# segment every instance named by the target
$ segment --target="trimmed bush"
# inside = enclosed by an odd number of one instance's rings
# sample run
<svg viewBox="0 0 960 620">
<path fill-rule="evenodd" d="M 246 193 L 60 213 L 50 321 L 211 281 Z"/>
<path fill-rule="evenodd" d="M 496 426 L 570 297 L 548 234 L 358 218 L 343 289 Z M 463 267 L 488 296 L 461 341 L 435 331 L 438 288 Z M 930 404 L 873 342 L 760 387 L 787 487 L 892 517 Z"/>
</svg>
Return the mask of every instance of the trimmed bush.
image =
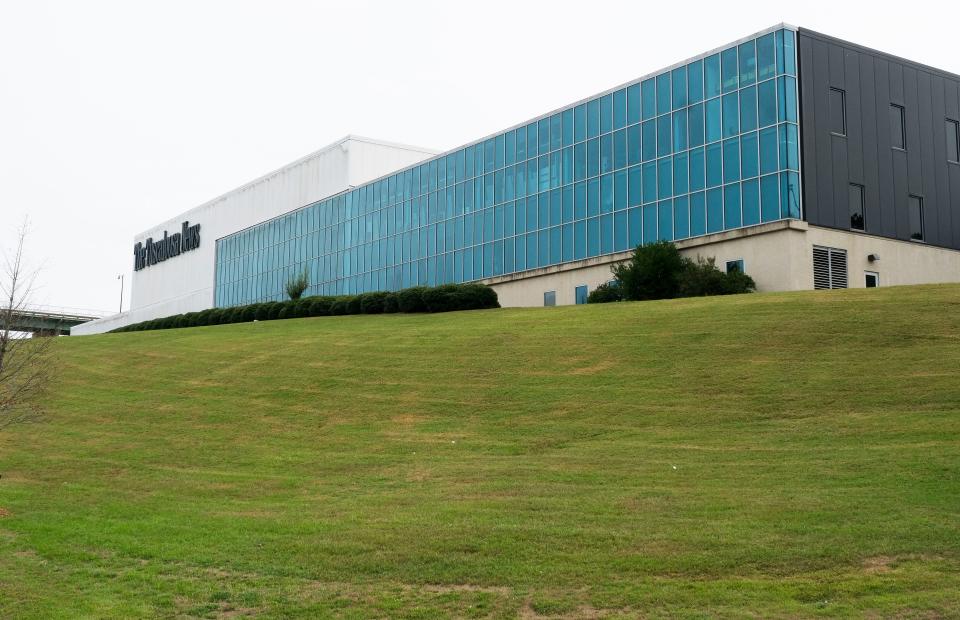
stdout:
<svg viewBox="0 0 960 620">
<path fill-rule="evenodd" d="M 739 294 L 753 292 L 755 288 L 755 284 L 751 277 L 737 270 L 726 274 L 716 267 L 714 257 L 704 259 L 698 256 L 696 261 L 685 259 L 684 270 L 680 277 L 679 293 L 681 297 Z"/>
<path fill-rule="evenodd" d="M 401 312 L 436 312 L 499 307 L 496 292 L 488 286 L 479 284 L 456 285 L 450 284 L 437 287 L 416 287 L 396 292 L 374 292 L 357 295 L 348 295 L 335 297 L 317 296 L 282 302 L 267 302 L 227 308 L 218 308 L 150 320 L 111 330 L 115 332 L 140 331 L 200 325 L 210 325 L 300 317 L 355 314 L 373 314 Z"/>
<path fill-rule="evenodd" d="M 675 245 L 668 241 L 658 241 L 636 247 L 630 260 L 611 268 L 625 300 L 645 300 L 674 298 L 678 296 L 680 275 L 684 268 L 684 261 Z"/>
<path fill-rule="evenodd" d="M 372 292 L 360 295 L 360 309 L 362 314 L 380 314 L 384 312 L 384 307 L 386 299 L 388 295 L 384 292 Z"/>
<path fill-rule="evenodd" d="M 423 298 L 423 293 L 426 287 L 413 287 L 399 291 L 398 296 L 398 307 L 400 312 L 409 313 L 422 312 L 426 312 L 426 305 Z"/>
<path fill-rule="evenodd" d="M 383 313 L 395 313 L 399 311 L 398 304 L 398 298 L 397 294 L 392 292 L 385 293 L 383 308 Z"/>
</svg>

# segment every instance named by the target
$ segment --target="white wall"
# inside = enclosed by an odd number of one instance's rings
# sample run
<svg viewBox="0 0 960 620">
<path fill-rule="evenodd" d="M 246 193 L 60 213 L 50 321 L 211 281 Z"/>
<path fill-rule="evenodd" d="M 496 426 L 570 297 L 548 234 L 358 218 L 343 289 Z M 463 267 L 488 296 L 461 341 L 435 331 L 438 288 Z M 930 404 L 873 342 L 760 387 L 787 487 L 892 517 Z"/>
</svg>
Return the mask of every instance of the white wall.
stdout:
<svg viewBox="0 0 960 620">
<path fill-rule="evenodd" d="M 353 136 L 347 137 L 245 185 L 138 234 L 130 246 L 130 264 L 133 265 L 133 245 L 149 238 L 162 239 L 166 230 L 171 234 L 179 231 L 184 221 L 200 225 L 200 244 L 197 248 L 134 272 L 131 281 L 131 304 L 129 312 L 77 326 L 70 332 L 77 335 L 99 333 L 135 322 L 214 307 L 215 240 L 433 156 L 436 151 Z"/>
</svg>

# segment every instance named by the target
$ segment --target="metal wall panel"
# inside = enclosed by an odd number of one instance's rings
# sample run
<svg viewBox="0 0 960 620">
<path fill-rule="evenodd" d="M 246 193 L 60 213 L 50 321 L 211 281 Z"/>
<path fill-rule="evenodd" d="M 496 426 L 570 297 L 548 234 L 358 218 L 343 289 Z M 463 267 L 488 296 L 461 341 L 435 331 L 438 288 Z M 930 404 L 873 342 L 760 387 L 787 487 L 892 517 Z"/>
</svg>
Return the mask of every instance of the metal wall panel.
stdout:
<svg viewBox="0 0 960 620">
<path fill-rule="evenodd" d="M 960 165 L 947 162 L 945 118 L 960 118 L 960 77 L 949 73 L 800 28 L 798 33 L 801 112 L 802 155 L 805 217 L 812 224 L 841 229 L 849 229 L 848 184 L 853 183 L 864 185 L 865 223 L 866 233 L 909 241 L 908 199 L 911 194 L 923 197 L 925 243 L 960 250 Z M 829 88 L 845 90 L 846 114 L 846 136 L 832 134 L 829 127 Z M 905 150 L 893 148 L 890 120 L 890 104 L 904 106 Z"/>
</svg>

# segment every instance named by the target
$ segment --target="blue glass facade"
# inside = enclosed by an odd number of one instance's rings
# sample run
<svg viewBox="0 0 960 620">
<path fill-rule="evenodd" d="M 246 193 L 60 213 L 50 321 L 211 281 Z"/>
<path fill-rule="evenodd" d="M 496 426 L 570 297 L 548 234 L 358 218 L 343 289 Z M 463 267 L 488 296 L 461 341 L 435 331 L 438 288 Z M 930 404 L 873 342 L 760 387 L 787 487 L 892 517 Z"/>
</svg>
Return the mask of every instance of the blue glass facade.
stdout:
<svg viewBox="0 0 960 620">
<path fill-rule="evenodd" d="M 622 251 L 658 239 L 676 240 L 786 218 L 801 218 L 795 32 L 782 28 L 580 103 L 216 241 L 216 305 L 222 307 L 284 298 L 284 284 L 291 275 L 307 270 L 311 285 L 307 294 L 346 294 L 484 279 Z"/>
</svg>

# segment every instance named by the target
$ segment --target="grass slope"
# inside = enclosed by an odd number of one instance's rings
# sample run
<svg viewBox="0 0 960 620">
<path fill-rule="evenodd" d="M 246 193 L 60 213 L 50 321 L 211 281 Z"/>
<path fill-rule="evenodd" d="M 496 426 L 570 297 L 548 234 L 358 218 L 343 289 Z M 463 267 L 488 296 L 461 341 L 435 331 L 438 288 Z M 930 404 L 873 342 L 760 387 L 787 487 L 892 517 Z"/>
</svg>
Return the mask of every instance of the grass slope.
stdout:
<svg viewBox="0 0 960 620">
<path fill-rule="evenodd" d="M 0 617 L 49 618 L 166 616 L 357 617 L 646 617 L 960 616 L 960 286 L 929 286 L 410 316 L 350 316 L 61 339 L 62 369 L 44 422 L 0 431 Z"/>
</svg>

